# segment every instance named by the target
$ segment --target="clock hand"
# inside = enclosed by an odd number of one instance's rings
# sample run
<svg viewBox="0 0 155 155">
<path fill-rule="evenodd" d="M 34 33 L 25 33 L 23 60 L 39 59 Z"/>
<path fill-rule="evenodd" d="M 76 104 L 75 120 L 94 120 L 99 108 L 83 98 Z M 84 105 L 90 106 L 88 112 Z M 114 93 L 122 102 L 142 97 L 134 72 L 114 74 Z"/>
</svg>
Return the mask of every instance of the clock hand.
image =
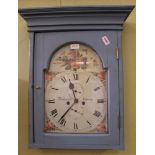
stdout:
<svg viewBox="0 0 155 155">
<path fill-rule="evenodd" d="M 75 93 L 73 89 L 74 89 L 74 85 L 75 84 L 71 83 L 70 78 L 69 80 L 70 84 L 69 82 L 69 87 L 72 91 L 74 96 L 74 103 L 69 107 L 71 108 L 68 108 L 66 112 L 62 115 L 58 122 L 63 118 L 65 117 L 65 116 L 72 107 L 77 103 L 78 103 L 78 99 L 76 98 Z"/>
<path fill-rule="evenodd" d="M 69 78 L 69 89 L 71 89 L 73 93 L 74 97 L 74 102 L 66 111 L 60 118 L 58 122 L 63 118 L 64 118 L 70 109 L 72 109 L 73 106 L 77 103 L 78 103 L 78 99 L 76 98 L 73 88 L 74 90 L 74 85 L 70 80 Z"/>
<path fill-rule="evenodd" d="M 75 101 L 76 99 L 76 98 L 74 90 L 72 90 L 74 97 Z"/>
<path fill-rule="evenodd" d="M 69 83 L 70 81 L 69 86 L 69 87 L 72 91 L 74 96 L 74 99 L 77 100 L 75 94 L 74 90 L 72 89 L 74 89 L 74 85 L 70 80 L 69 78 Z"/>
<path fill-rule="evenodd" d="M 92 75 L 90 75 L 87 80 L 86 83 L 87 84 L 91 76 Z"/>
<path fill-rule="evenodd" d="M 69 86 L 69 88 L 73 90 L 74 89 L 74 85 L 70 80 L 69 78 L 69 83 L 70 81 Z"/>
<path fill-rule="evenodd" d="M 64 118 L 67 113 L 68 113 L 70 109 L 72 109 L 73 106 L 77 103 L 78 103 L 78 99 L 75 99 L 74 102 L 70 107 L 71 108 L 68 108 L 66 112 L 62 115 L 58 122 L 63 118 Z"/>
</svg>

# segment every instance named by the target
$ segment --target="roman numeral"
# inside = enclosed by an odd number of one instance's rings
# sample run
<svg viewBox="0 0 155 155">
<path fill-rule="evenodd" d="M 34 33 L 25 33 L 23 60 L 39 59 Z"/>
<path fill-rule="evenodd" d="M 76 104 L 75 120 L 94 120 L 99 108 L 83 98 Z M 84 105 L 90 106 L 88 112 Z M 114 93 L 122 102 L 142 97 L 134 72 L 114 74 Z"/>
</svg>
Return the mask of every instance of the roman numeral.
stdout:
<svg viewBox="0 0 155 155">
<path fill-rule="evenodd" d="M 64 77 L 61 78 L 61 79 L 64 83 L 67 82 L 66 78 Z"/>
<path fill-rule="evenodd" d="M 100 89 L 100 87 L 98 87 L 93 90 L 96 91 Z"/>
<path fill-rule="evenodd" d="M 67 121 L 63 118 L 58 121 L 61 125 L 65 126 L 66 122 Z"/>
<path fill-rule="evenodd" d="M 87 119 L 87 123 L 91 126 L 91 124 Z"/>
<path fill-rule="evenodd" d="M 90 78 L 90 76 L 89 76 L 86 82 L 87 84 Z"/>
<path fill-rule="evenodd" d="M 94 116 L 98 117 L 102 114 L 100 112 L 96 110 L 93 114 Z"/>
<path fill-rule="evenodd" d="M 78 127 L 77 123 L 74 123 L 74 129 L 78 129 Z"/>
<path fill-rule="evenodd" d="M 54 116 L 54 117 L 58 115 L 57 109 L 55 109 L 51 111 L 51 115 Z"/>
<path fill-rule="evenodd" d="M 60 89 L 54 88 L 51 89 L 55 90 L 59 90 Z"/>
<path fill-rule="evenodd" d="M 104 99 L 97 99 L 97 103 L 104 103 Z"/>
<path fill-rule="evenodd" d="M 104 86 L 101 86 L 97 87 L 93 90 L 96 91 L 98 90 L 102 87 Z"/>
<path fill-rule="evenodd" d="M 78 74 L 73 74 L 74 80 L 78 80 L 79 78 Z"/>
<path fill-rule="evenodd" d="M 48 100 L 48 103 L 55 103 L 55 99 L 51 99 L 53 100 Z"/>
</svg>

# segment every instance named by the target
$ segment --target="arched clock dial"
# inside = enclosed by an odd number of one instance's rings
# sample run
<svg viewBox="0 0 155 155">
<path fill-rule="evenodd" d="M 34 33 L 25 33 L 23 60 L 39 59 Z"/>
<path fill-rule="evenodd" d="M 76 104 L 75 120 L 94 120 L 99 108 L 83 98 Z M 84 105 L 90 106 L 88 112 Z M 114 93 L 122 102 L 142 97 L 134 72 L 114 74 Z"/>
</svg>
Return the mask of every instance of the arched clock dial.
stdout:
<svg viewBox="0 0 155 155">
<path fill-rule="evenodd" d="M 47 121 L 46 122 L 50 127 L 45 131 L 50 132 L 83 133 L 96 133 L 100 132 L 107 133 L 107 102 L 106 81 L 105 72 L 102 65 L 101 61 L 95 52 L 91 50 L 83 45 L 82 44 L 82 48 L 85 48 L 83 56 L 85 56 L 88 61 L 85 69 L 81 69 L 81 66 L 75 69 L 75 65 L 70 67 L 72 68 L 62 70 L 61 66 L 63 62 L 58 63 L 57 72 L 50 72 L 54 70 L 52 65 L 61 54 L 62 49 L 56 54 L 56 58 L 54 57 L 51 62 L 49 71 L 46 76 L 45 83 L 45 112 Z M 95 67 L 91 67 L 92 63 L 90 57 L 93 56 L 93 59 L 97 61 L 96 64 L 99 64 Z M 81 61 L 81 65 L 83 59 L 79 61 L 79 57 L 76 59 L 74 59 L 74 63 L 79 62 Z M 74 51 L 71 49 L 71 52 L 79 52 L 78 48 Z M 69 47 L 65 47 L 64 50 L 68 49 L 70 46 Z M 87 56 L 85 55 L 85 51 L 87 51 Z M 70 51 L 65 51 L 69 53 Z"/>
</svg>

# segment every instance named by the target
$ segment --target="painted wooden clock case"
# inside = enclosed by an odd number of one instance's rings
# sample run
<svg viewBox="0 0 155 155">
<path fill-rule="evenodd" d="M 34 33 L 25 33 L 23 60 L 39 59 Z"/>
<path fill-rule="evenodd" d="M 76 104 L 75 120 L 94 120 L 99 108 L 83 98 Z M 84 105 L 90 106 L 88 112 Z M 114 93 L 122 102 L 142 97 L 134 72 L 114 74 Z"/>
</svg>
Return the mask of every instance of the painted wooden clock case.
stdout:
<svg viewBox="0 0 155 155">
<path fill-rule="evenodd" d="M 32 148 L 50 148 L 73 149 L 124 149 L 123 122 L 123 67 L 122 60 L 121 37 L 124 22 L 135 6 L 103 6 L 101 7 L 73 7 L 53 8 L 19 9 L 19 13 L 26 21 L 28 25 L 28 29 L 30 36 L 30 49 L 29 72 L 29 146 Z"/>
</svg>

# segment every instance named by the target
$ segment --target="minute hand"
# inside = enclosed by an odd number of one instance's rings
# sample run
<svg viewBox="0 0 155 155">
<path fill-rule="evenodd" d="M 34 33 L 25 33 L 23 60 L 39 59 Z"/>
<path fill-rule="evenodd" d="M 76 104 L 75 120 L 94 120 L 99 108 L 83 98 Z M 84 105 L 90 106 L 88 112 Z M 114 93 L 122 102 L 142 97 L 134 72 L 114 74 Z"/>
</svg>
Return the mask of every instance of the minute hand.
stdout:
<svg viewBox="0 0 155 155">
<path fill-rule="evenodd" d="M 63 118 L 64 118 L 64 117 L 68 112 L 74 105 L 75 104 L 77 103 L 75 99 L 74 102 L 70 107 L 68 110 L 67 108 L 67 110 L 61 117 L 58 122 Z"/>
<path fill-rule="evenodd" d="M 75 84 L 71 83 L 70 78 L 69 80 L 70 84 L 69 82 L 69 87 L 72 91 L 74 96 L 74 103 L 69 107 L 71 108 L 67 109 L 67 111 L 63 114 L 59 120 L 60 121 L 68 112 L 74 105 L 74 104 L 78 103 L 78 99 L 76 98 L 75 93 L 73 89 L 74 89 L 74 85 Z"/>
</svg>

